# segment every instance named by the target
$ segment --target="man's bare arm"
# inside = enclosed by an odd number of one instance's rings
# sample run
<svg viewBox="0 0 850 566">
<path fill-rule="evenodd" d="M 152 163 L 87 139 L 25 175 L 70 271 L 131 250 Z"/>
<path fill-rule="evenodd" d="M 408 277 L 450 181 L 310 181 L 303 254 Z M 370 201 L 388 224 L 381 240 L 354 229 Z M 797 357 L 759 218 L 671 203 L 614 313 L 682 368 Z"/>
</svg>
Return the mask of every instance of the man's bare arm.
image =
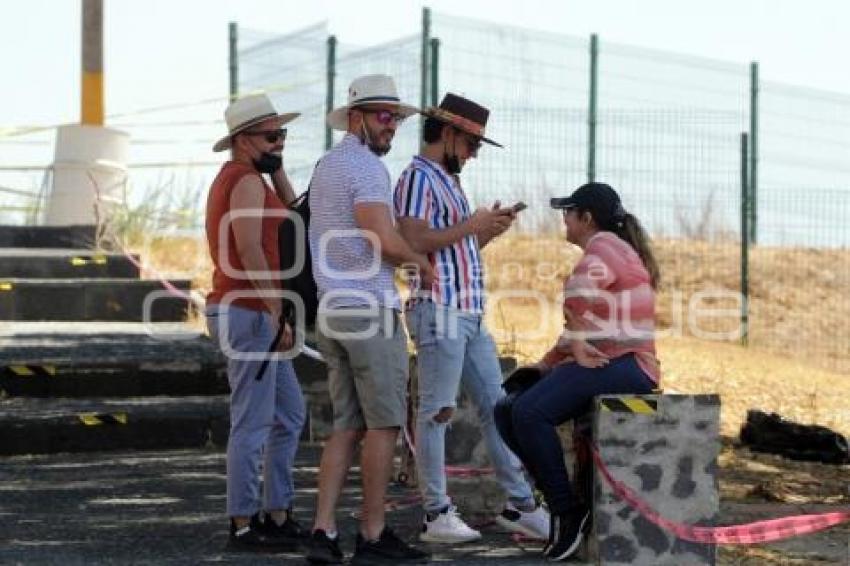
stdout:
<svg viewBox="0 0 850 566">
<path fill-rule="evenodd" d="M 401 235 L 393 224 L 390 209 L 387 205 L 380 203 L 361 203 L 354 206 L 354 218 L 358 227 L 374 234 L 380 245 L 379 251 L 383 259 L 394 265 L 413 264 L 418 266 L 423 282 L 423 287 L 429 288 L 433 277 L 433 271 L 427 258 L 423 255 L 414 251 Z"/>
</svg>

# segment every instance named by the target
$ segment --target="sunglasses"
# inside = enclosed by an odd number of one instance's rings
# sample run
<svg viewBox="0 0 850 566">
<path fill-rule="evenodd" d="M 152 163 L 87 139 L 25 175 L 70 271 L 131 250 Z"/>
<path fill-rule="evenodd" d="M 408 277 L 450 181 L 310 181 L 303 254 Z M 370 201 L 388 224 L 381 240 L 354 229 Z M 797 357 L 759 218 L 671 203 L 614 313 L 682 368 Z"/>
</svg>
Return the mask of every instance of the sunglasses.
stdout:
<svg viewBox="0 0 850 566">
<path fill-rule="evenodd" d="M 399 113 L 383 109 L 379 110 L 359 109 L 365 114 L 374 114 L 378 122 L 383 125 L 388 125 L 393 121 L 399 124 L 407 117 Z"/>
<path fill-rule="evenodd" d="M 256 136 L 262 136 L 268 143 L 273 144 L 277 143 L 282 140 L 285 140 L 287 136 L 287 128 L 282 128 L 277 130 L 270 130 L 250 131 L 242 132 L 247 135 Z"/>
<path fill-rule="evenodd" d="M 478 151 L 482 146 L 482 141 L 479 139 L 466 136 L 466 143 L 469 151 L 473 153 Z"/>
</svg>

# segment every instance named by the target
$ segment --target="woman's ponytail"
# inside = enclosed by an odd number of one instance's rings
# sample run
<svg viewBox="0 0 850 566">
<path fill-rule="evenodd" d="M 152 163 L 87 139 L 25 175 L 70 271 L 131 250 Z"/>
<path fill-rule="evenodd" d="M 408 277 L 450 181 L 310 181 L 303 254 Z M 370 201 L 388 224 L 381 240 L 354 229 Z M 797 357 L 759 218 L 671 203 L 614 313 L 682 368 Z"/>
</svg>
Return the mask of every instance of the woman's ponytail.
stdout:
<svg viewBox="0 0 850 566">
<path fill-rule="evenodd" d="M 650 276 L 650 282 L 653 289 L 657 289 L 660 282 L 660 271 L 649 243 L 649 239 L 645 231 L 637 218 L 631 213 L 625 212 L 624 215 L 613 220 L 613 231 L 621 238 L 631 245 L 642 261 Z"/>
</svg>

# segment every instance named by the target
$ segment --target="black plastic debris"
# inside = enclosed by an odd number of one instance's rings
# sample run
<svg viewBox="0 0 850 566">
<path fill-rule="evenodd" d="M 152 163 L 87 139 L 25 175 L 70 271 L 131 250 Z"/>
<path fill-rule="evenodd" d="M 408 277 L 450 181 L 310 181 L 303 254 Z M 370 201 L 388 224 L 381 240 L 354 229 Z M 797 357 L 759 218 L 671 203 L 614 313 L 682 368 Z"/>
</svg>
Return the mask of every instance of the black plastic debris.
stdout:
<svg viewBox="0 0 850 566">
<path fill-rule="evenodd" d="M 821 425 L 804 425 L 787 420 L 775 413 L 768 414 L 758 410 L 748 410 L 747 419 L 740 432 L 741 441 L 753 451 L 778 454 L 793 460 L 810 461 L 832 464 L 841 464 L 850 463 L 850 450 L 847 439 L 841 434 Z"/>
</svg>

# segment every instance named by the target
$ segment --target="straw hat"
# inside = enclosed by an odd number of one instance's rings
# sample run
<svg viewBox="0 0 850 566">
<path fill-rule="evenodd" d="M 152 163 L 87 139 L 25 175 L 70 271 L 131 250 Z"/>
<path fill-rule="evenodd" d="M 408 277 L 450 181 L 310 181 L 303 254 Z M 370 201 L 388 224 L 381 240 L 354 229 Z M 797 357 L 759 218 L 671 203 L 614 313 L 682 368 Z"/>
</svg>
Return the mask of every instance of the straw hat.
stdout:
<svg viewBox="0 0 850 566">
<path fill-rule="evenodd" d="M 401 102 L 393 79 L 386 75 L 377 74 L 362 76 L 353 80 L 348 90 L 348 103 L 344 106 L 335 109 L 327 115 L 327 122 L 330 127 L 337 130 L 348 130 L 348 111 L 355 107 L 372 104 L 389 104 L 398 107 L 398 113 L 404 117 L 407 117 L 420 112 L 418 108 Z"/>
<path fill-rule="evenodd" d="M 243 96 L 231 102 L 225 111 L 225 120 L 228 127 L 229 133 L 217 141 L 213 147 L 213 152 L 219 152 L 230 148 L 232 144 L 232 137 L 236 134 L 266 120 L 273 118 L 278 118 L 280 127 L 300 116 L 300 113 L 288 113 L 280 114 L 274 107 L 268 96 L 264 93 Z"/>
</svg>

